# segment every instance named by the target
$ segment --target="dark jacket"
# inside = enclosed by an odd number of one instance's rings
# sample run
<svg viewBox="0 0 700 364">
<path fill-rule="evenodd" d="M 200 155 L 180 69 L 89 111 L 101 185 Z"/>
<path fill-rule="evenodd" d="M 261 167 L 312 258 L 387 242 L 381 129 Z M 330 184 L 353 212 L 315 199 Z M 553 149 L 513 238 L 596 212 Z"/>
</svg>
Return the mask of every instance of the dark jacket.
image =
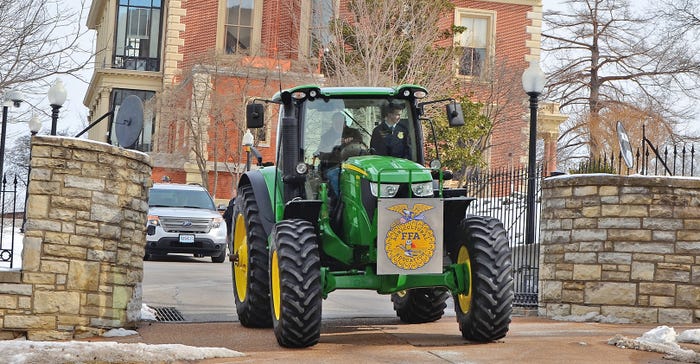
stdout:
<svg viewBox="0 0 700 364">
<path fill-rule="evenodd" d="M 395 125 L 393 132 L 385 122 L 383 122 L 374 128 L 371 138 L 370 147 L 373 151 L 374 154 L 410 159 L 410 143 L 408 129 L 403 122 L 400 122 Z"/>
</svg>

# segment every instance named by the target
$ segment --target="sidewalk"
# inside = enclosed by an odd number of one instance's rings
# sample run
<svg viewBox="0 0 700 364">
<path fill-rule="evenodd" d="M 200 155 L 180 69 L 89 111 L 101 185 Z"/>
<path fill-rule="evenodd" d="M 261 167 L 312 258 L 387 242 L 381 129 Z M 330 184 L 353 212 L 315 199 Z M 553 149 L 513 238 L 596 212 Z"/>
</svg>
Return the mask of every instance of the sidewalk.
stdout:
<svg viewBox="0 0 700 364">
<path fill-rule="evenodd" d="M 462 339 L 454 317 L 445 317 L 434 323 L 414 325 L 401 324 L 395 318 L 366 318 L 324 320 L 319 344 L 309 349 L 286 349 L 278 346 L 271 329 L 248 329 L 235 322 L 215 323 L 173 323 L 145 322 L 138 330 L 139 336 L 115 338 L 120 342 L 139 342 L 149 344 L 179 344 L 201 347 L 222 347 L 242 352 L 247 356 L 236 358 L 223 358 L 202 360 L 197 363 L 245 363 L 281 360 L 287 362 L 322 363 L 496 363 L 632 363 L 670 364 L 679 362 L 662 358 L 664 354 L 619 348 L 606 343 L 617 334 L 633 339 L 660 325 L 582 323 L 554 321 L 535 317 L 515 317 L 505 338 L 495 343 L 485 344 L 469 343 Z M 699 325 L 667 325 L 674 327 L 677 333 L 690 329 L 699 329 Z M 690 344 L 680 344 L 684 348 L 700 352 L 700 345 Z"/>
</svg>

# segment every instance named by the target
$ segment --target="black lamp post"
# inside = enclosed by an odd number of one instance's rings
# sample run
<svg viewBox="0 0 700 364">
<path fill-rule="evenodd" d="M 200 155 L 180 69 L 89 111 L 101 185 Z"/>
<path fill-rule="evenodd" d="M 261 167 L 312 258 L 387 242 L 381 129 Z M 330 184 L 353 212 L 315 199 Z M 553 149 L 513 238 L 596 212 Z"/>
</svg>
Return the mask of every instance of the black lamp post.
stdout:
<svg viewBox="0 0 700 364">
<path fill-rule="evenodd" d="M 29 157 L 28 166 L 27 179 L 25 187 L 25 194 L 24 209 L 23 220 L 21 228 L 21 232 L 25 232 L 25 227 L 27 215 L 27 207 L 29 192 L 29 188 L 31 169 L 31 162 L 32 156 L 31 150 L 32 142 L 30 138 L 29 149 Z M 34 113 L 28 124 L 30 131 L 32 137 L 38 133 L 41 128 L 42 123 Z"/>
<path fill-rule="evenodd" d="M 536 61 L 531 61 L 529 66 L 523 73 L 522 78 L 523 88 L 529 97 L 530 119 L 529 137 L 528 160 L 528 170 L 526 222 L 526 244 L 531 244 L 535 243 L 535 199 L 536 177 L 536 145 L 537 123 L 538 96 L 542 93 L 546 79 L 544 74 Z"/>
<path fill-rule="evenodd" d="M 62 80 L 59 77 L 55 82 L 49 89 L 48 94 L 48 98 L 50 105 L 52 109 L 52 118 L 51 135 L 56 135 L 56 131 L 59 112 L 59 110 L 63 105 L 65 101 L 67 96 L 67 92 L 64 87 Z"/>
<path fill-rule="evenodd" d="M 3 96 L 2 111 L 2 122 L 1 129 L 2 135 L 0 138 L 0 183 L 4 176 L 4 166 L 5 146 L 7 130 L 7 123 L 8 111 L 10 106 L 19 107 L 23 100 L 23 96 L 21 92 L 12 90 L 6 91 Z"/>
<path fill-rule="evenodd" d="M 254 137 L 250 130 L 246 130 L 245 134 L 243 135 L 242 142 L 243 147 L 246 153 L 246 171 L 249 171 L 251 167 L 251 159 L 250 161 L 251 147 L 253 146 L 254 142 Z"/>
</svg>

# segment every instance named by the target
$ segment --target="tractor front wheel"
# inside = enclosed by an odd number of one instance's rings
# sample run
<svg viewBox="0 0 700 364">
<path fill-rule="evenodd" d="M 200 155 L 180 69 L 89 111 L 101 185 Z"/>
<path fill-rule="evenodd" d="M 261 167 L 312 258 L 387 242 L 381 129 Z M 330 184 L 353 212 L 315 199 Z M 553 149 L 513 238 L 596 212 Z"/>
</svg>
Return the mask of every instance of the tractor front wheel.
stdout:
<svg viewBox="0 0 700 364">
<path fill-rule="evenodd" d="M 233 220 L 234 225 L 232 261 L 233 288 L 237 313 L 241 324 L 246 327 L 268 328 L 272 326 L 269 308 L 269 290 L 268 257 L 266 238 L 258 208 L 251 185 L 244 185 L 239 188 L 236 204 L 236 210 Z"/>
<path fill-rule="evenodd" d="M 451 255 L 452 261 L 458 264 L 466 264 L 470 282 L 468 292 L 454 294 L 454 303 L 457 319 L 463 337 L 468 340 L 480 342 L 493 341 L 504 337 L 508 331 L 511 318 L 513 298 L 513 287 L 511 253 L 505 229 L 500 221 L 494 218 L 468 215 L 460 224 Z"/>
<path fill-rule="evenodd" d="M 443 316 L 446 305 L 446 301 L 449 296 L 449 292 L 444 288 L 417 288 L 393 293 L 391 296 L 393 307 L 401 321 L 407 323 L 423 323 L 432 322 L 438 320 Z"/>
<path fill-rule="evenodd" d="M 300 348 L 315 345 L 320 340 L 322 296 L 320 260 L 317 237 L 314 226 L 306 220 L 293 219 L 281 221 L 275 225 L 269 254 L 271 298 L 272 317 L 274 332 L 280 346 L 292 348 Z"/>
</svg>

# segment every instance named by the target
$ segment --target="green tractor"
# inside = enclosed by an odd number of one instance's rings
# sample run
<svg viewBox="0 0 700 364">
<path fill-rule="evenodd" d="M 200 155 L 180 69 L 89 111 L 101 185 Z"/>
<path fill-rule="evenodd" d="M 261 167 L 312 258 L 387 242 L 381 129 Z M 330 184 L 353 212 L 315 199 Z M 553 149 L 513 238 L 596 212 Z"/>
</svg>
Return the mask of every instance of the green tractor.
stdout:
<svg viewBox="0 0 700 364">
<path fill-rule="evenodd" d="M 466 215 L 466 209 L 472 198 L 468 198 L 464 189 L 443 189 L 443 183 L 450 175 L 441 171 L 438 159 L 426 167 L 421 116 L 426 105 L 444 102 L 451 127 L 465 124 L 460 105 L 451 100 L 420 102 L 428 93 L 424 88 L 414 85 L 391 87 L 322 87 L 307 85 L 280 91 L 270 100 L 256 100 L 247 106 L 247 128 L 262 128 L 266 102 L 280 105 L 275 165 L 246 172 L 240 180 L 235 201 L 231 255 L 234 297 L 240 323 L 246 327 L 273 327 L 278 343 L 285 347 L 309 347 L 320 340 L 322 300 L 337 289 L 364 289 L 391 295 L 394 309 L 401 321 L 409 323 L 433 322 L 443 316 L 449 294 L 453 295 L 457 321 L 463 337 L 469 341 L 486 342 L 504 338 L 509 328 L 513 297 L 510 247 L 502 223 L 495 218 Z M 401 130 L 393 136 L 405 145 L 404 156 L 379 155 L 378 150 L 387 151 L 371 136 L 391 108 L 399 110 Z M 328 132 L 339 113 L 343 115 L 344 133 L 328 148 Z"/>
</svg>

